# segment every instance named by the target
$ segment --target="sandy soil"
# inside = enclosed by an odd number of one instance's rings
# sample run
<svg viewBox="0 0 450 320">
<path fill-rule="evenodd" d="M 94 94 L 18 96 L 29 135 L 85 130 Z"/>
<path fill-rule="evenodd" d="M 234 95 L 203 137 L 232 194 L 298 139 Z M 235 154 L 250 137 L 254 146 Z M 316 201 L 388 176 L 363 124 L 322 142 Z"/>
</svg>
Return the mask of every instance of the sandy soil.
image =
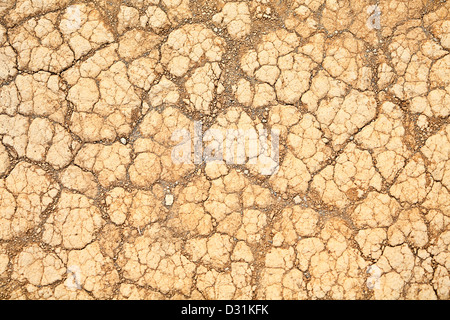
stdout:
<svg viewBox="0 0 450 320">
<path fill-rule="evenodd" d="M 235 2 L 212 0 L 129 0 L 123 1 L 7 0 L 0 7 L 0 299 L 450 299 L 450 2 L 421 0 L 352 1 L 344 0 L 256 0 Z"/>
</svg>

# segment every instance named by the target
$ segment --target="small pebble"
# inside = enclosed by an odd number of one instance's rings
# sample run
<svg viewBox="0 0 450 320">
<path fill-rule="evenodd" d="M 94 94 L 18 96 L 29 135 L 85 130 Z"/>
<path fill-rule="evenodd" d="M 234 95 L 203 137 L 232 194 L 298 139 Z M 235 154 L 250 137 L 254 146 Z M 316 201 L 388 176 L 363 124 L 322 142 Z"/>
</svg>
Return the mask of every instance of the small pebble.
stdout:
<svg viewBox="0 0 450 320">
<path fill-rule="evenodd" d="M 165 197 L 165 205 L 170 206 L 173 204 L 174 198 L 172 194 L 167 194 Z"/>
</svg>

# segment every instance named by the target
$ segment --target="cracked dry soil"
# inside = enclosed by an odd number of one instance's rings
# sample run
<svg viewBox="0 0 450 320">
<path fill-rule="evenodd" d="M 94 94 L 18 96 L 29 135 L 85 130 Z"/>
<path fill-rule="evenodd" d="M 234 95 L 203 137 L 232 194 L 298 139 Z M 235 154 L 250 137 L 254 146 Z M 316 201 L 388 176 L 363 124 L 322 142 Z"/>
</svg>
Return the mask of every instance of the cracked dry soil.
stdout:
<svg viewBox="0 0 450 320">
<path fill-rule="evenodd" d="M 195 0 L 127 0 L 123 1 L 7 0 L 0 4 L 0 299 L 450 299 L 450 1 L 414 0 L 288 0 L 215 1 Z M 261 175 L 258 163 L 173 163 L 171 154 L 178 142 L 171 138 L 180 127 L 193 132 L 195 121 L 201 121 L 203 133 L 209 129 L 279 129 L 279 166 L 273 175 Z M 379 10 L 379 26 L 368 24 L 373 14 L 369 7 Z"/>
</svg>

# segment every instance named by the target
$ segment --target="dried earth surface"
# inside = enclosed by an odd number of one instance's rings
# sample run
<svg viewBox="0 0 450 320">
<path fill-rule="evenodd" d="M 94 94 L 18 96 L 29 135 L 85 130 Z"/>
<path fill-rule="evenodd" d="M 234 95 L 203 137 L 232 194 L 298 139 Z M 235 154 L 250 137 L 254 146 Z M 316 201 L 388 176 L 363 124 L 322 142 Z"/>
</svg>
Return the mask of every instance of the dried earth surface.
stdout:
<svg viewBox="0 0 450 320">
<path fill-rule="evenodd" d="M 248 1 L 194 0 L 57 1 L 5 0 L 0 7 L 0 299 L 450 299 L 450 1 L 415 0 L 358 1 L 342 0 L 252 0 Z M 269 156 L 242 154 L 227 134 L 225 156 L 244 161 L 195 161 L 176 163 L 173 153 L 180 145 L 179 129 L 205 134 L 209 129 L 226 134 L 227 130 L 279 132 L 279 157 L 271 165 Z M 193 154 L 195 141 L 187 140 Z M 271 135 L 270 146 L 277 145 Z"/>
</svg>

